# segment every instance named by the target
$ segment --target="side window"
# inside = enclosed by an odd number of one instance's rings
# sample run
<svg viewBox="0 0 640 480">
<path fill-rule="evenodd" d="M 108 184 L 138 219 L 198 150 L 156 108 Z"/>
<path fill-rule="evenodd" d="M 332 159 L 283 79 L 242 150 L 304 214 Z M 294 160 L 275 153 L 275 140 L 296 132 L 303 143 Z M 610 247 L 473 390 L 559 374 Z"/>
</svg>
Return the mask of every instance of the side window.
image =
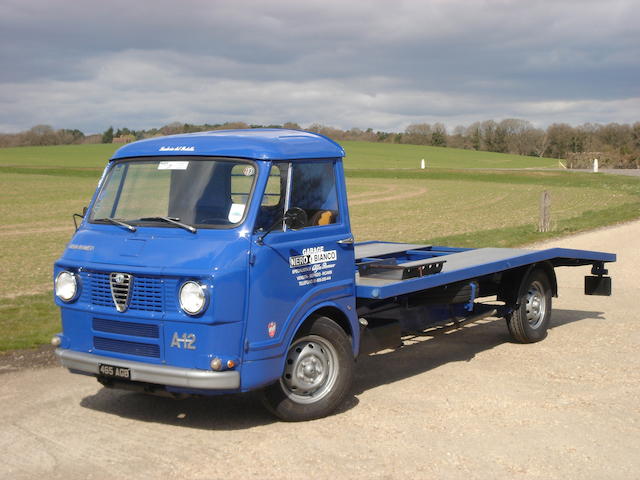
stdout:
<svg viewBox="0 0 640 480">
<path fill-rule="evenodd" d="M 261 200 L 261 205 L 256 225 L 256 230 L 265 230 L 271 227 L 277 220 L 282 218 L 284 211 L 284 202 L 286 194 L 288 164 L 273 164 L 270 170 L 265 192 Z M 282 230 L 282 225 L 277 225 L 272 229 L 275 231 Z"/>
<path fill-rule="evenodd" d="M 292 163 L 292 178 L 289 208 L 296 207 L 303 209 L 306 213 L 308 221 L 307 226 L 312 227 L 333 224 L 339 222 L 339 212 L 336 185 L 334 162 L 330 161 L 312 161 L 311 162 Z"/>
<path fill-rule="evenodd" d="M 266 207 L 271 207 L 280 205 L 281 201 L 281 180 L 282 174 L 280 166 L 276 164 L 271 168 L 261 206 Z"/>
<path fill-rule="evenodd" d="M 232 203 L 229 210 L 228 219 L 231 223 L 237 223 L 242 219 L 255 177 L 255 166 L 244 164 L 235 164 L 231 170 L 231 197 Z"/>
</svg>

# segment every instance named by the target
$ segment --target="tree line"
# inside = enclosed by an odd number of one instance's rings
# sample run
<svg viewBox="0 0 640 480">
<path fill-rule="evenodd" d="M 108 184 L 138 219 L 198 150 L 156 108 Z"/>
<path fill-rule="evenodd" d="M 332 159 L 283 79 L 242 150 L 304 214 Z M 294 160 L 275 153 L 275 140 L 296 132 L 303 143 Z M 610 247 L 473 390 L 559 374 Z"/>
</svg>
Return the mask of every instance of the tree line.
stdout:
<svg viewBox="0 0 640 480">
<path fill-rule="evenodd" d="M 409 125 L 403 132 L 399 133 L 357 129 L 343 130 L 316 124 L 310 126 L 309 130 L 324 134 L 335 140 L 362 140 L 366 141 L 447 147 L 561 159 L 568 168 L 588 168 L 596 157 L 600 165 L 613 168 L 640 168 L 640 122 L 629 124 L 610 123 L 605 125 L 590 123 L 574 126 L 564 123 L 555 123 L 544 129 L 535 127 L 530 121 L 519 119 L 506 119 L 498 122 L 491 120 L 476 122 L 466 126 L 457 126 L 449 132 L 443 123 L 418 123 Z"/>
<path fill-rule="evenodd" d="M 307 130 L 325 135 L 337 141 L 348 140 L 447 147 L 562 159 L 570 169 L 589 167 L 594 158 L 598 158 L 600 165 L 616 168 L 640 168 L 640 122 L 629 124 L 610 123 L 605 125 L 590 123 L 574 126 L 564 123 L 555 123 L 544 129 L 535 127 L 530 121 L 519 119 L 505 119 L 500 121 L 488 120 L 448 130 L 443 123 L 413 123 L 402 132 L 389 132 L 355 128 L 345 130 L 316 123 L 308 126 Z M 230 122 L 215 124 L 194 124 L 175 122 L 158 128 L 136 130 L 110 127 L 100 134 L 86 135 L 78 129 L 64 129 L 56 130 L 47 125 L 37 125 L 27 131 L 15 134 L 0 134 L 0 147 L 94 143 L 122 143 L 155 136 L 223 129 L 270 127 L 301 129 L 298 123 L 288 122 L 282 125 L 258 125 L 241 122 Z"/>
</svg>

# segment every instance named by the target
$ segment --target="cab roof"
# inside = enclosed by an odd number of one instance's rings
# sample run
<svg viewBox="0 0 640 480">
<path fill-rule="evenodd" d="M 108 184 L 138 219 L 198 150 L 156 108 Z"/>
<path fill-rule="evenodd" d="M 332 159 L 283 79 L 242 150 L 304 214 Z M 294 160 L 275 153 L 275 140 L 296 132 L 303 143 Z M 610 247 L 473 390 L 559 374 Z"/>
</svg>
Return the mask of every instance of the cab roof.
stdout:
<svg viewBox="0 0 640 480">
<path fill-rule="evenodd" d="M 151 138 L 127 144 L 116 151 L 110 160 L 146 156 L 214 156 L 268 160 L 284 160 L 330 158 L 343 157 L 345 153 L 341 146 L 327 137 L 314 133 L 296 130 L 278 129 L 242 129 L 238 130 L 218 130 Z"/>
</svg>

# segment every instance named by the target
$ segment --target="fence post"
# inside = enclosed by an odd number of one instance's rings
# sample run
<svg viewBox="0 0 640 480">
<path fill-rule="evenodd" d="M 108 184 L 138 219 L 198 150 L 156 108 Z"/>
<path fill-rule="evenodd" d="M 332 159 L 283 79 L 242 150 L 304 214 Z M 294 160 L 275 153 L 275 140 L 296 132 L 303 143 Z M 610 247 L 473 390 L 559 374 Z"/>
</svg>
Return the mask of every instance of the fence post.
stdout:
<svg viewBox="0 0 640 480">
<path fill-rule="evenodd" d="M 539 215 L 539 219 L 538 232 L 550 232 L 550 214 L 551 200 L 549 192 L 545 190 L 542 193 L 540 199 Z"/>
</svg>

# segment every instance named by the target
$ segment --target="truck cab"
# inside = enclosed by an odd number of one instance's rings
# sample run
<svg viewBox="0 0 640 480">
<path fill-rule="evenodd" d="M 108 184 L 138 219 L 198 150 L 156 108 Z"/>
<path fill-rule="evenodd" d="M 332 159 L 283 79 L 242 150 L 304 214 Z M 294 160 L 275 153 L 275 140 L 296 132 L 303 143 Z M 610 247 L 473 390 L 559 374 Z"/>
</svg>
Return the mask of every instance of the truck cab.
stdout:
<svg viewBox="0 0 640 480">
<path fill-rule="evenodd" d="M 341 329 L 352 360 L 357 354 L 359 332 L 355 307 L 354 249 L 346 198 L 341 147 L 323 136 L 299 131 L 259 129 L 179 135 L 137 142 L 120 148 L 109 162 L 85 216 L 60 259 L 55 263 L 56 302 L 61 308 L 63 332 L 54 338 L 60 360 L 73 372 L 96 376 L 105 386 L 139 386 L 148 391 L 209 394 L 247 391 L 274 383 L 282 377 L 292 339 L 318 318 L 329 317 Z M 334 358 L 321 354 L 299 354 L 293 361 L 304 376 L 292 378 L 286 392 L 312 397 Z"/>
</svg>

